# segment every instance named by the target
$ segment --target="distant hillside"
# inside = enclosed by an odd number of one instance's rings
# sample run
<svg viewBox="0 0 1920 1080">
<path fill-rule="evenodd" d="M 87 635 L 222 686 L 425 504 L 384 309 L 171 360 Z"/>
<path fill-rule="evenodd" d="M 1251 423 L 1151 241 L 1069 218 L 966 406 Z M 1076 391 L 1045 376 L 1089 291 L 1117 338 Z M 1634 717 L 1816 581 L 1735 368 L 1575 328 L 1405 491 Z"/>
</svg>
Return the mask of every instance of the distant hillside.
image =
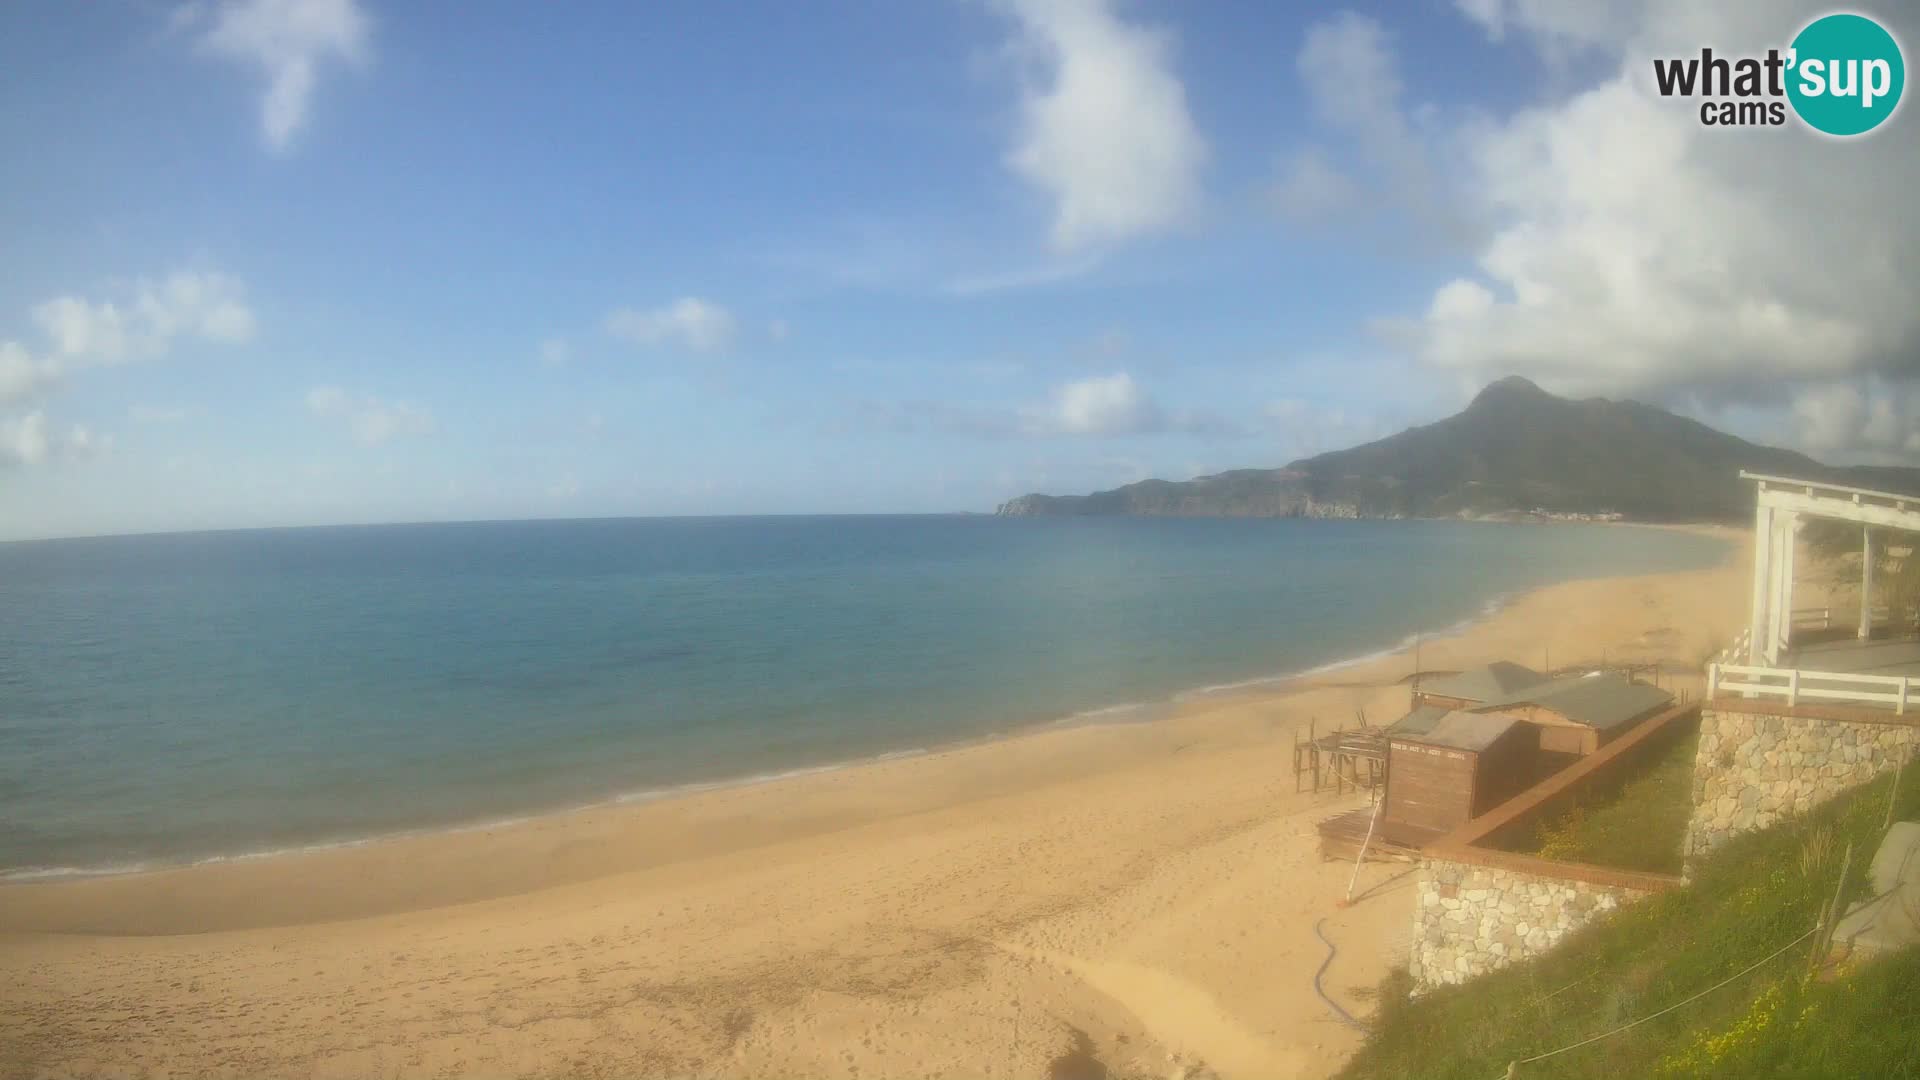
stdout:
<svg viewBox="0 0 1920 1080">
<path fill-rule="evenodd" d="M 1640 402 L 1559 398 L 1520 377 L 1508 377 L 1486 387 L 1465 410 L 1449 418 L 1353 448 L 1323 454 L 1274 469 L 1241 469 L 1185 481 L 1149 480 L 1085 496 L 1026 494 L 999 506 L 999 514 L 1281 517 L 1485 517 L 1541 510 L 1555 514 L 1615 513 L 1634 520 L 1707 520 L 1740 518 L 1752 509 L 1752 487 L 1736 480 L 1740 469 L 1920 494 L 1920 469 L 1888 467 L 1829 467 L 1795 451 L 1759 445 Z"/>
</svg>

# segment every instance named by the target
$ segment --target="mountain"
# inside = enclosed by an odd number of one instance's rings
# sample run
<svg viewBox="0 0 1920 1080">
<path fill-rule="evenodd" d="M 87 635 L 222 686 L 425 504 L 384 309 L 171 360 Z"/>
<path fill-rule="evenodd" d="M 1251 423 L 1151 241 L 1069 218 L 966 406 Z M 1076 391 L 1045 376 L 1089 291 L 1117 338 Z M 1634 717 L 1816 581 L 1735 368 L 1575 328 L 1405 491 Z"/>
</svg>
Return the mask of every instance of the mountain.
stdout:
<svg viewBox="0 0 1920 1080">
<path fill-rule="evenodd" d="M 1736 478 L 1740 469 L 1920 495 L 1920 469 L 1893 467 L 1829 467 L 1795 451 L 1755 444 L 1644 403 L 1600 399 L 1570 400 L 1550 394 L 1524 378 L 1510 376 L 1489 385 L 1457 415 L 1370 443 L 1293 462 L 1283 468 L 1235 470 L 1182 482 L 1148 480 L 1084 496 L 1025 494 L 998 507 L 1002 515 L 1102 515 L 1389 518 L 1506 516 L 1538 510 L 1554 514 L 1618 514 L 1630 520 L 1734 520 L 1752 512 L 1752 487 Z"/>
</svg>

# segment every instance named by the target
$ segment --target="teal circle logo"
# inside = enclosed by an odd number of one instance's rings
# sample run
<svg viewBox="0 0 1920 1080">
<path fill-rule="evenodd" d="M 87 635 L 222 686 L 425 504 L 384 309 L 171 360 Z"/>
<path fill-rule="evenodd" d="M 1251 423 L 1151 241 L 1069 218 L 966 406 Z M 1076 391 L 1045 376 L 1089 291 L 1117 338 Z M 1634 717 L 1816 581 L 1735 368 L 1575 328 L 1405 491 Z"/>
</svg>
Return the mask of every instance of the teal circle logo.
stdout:
<svg viewBox="0 0 1920 1080">
<path fill-rule="evenodd" d="M 1874 20 L 1852 13 L 1829 14 L 1810 23 L 1792 40 L 1787 93 L 1793 108 L 1803 121 L 1820 132 L 1836 136 L 1855 136 L 1871 131 L 1894 113 L 1904 89 L 1904 61 L 1894 37 Z"/>
</svg>

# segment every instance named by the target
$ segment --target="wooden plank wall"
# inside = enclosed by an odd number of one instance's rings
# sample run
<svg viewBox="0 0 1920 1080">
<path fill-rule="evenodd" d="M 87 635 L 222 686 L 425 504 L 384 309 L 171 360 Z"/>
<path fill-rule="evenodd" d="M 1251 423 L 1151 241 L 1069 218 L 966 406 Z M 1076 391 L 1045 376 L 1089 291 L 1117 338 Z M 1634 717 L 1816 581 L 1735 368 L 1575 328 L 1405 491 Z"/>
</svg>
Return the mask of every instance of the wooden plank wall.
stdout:
<svg viewBox="0 0 1920 1080">
<path fill-rule="evenodd" d="M 1470 752 L 1395 741 L 1390 744 L 1388 801 L 1383 815 L 1388 819 L 1428 828 L 1452 830 L 1471 818 L 1476 755 Z"/>
</svg>

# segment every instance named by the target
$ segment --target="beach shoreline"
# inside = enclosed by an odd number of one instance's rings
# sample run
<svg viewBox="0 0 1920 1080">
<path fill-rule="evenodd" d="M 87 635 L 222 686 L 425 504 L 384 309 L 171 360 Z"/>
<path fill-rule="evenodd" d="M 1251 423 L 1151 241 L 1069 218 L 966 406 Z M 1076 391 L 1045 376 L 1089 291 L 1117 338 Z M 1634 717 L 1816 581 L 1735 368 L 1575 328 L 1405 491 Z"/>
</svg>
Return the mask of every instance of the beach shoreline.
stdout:
<svg viewBox="0 0 1920 1080">
<path fill-rule="evenodd" d="M 51 1076 L 86 1072 L 85 1063 L 211 1074 L 576 1071 L 574 1053 L 617 1071 L 706 1075 L 829 1074 L 1041 1075 L 1069 1032 L 1084 1032 L 1117 1070 L 1134 1058 L 1202 1060 L 1225 1075 L 1326 1074 L 1358 1043 L 1313 997 L 1308 977 L 1326 953 L 1311 933 L 1321 916 L 1341 950 L 1328 991 L 1357 1015 L 1370 1009 L 1363 992 L 1404 955 L 1409 893 L 1396 869 L 1368 866 L 1356 906 L 1336 908 L 1352 867 L 1318 861 L 1311 825 L 1357 799 L 1294 792 L 1287 747 L 1305 726 L 1391 720 L 1405 705 L 1412 650 L 1404 647 L 1252 687 L 1181 697 L 1156 720 L 1069 723 L 759 782 L 329 848 L 132 873 L 0 883 L 0 961 L 25 977 L 1 995 L 0 1058 L 41 1062 Z M 1524 592 L 1449 635 L 1421 635 L 1420 664 L 1430 669 L 1507 658 L 1531 664 L 1653 659 L 1681 683 L 1737 627 L 1745 575 L 1739 531 L 1708 528 L 1730 546 L 1712 570 L 1567 581 Z M 148 1001 L 137 1023 L 98 1029 L 101 994 Z M 220 1002 L 252 1001 L 261 1016 L 240 1022 Z M 354 1001 L 351 1022 L 324 1003 Z"/>
<path fill-rule="evenodd" d="M 889 749 L 866 755 L 751 774 L 642 788 L 576 801 L 463 820 L 408 826 L 362 835 L 328 837 L 271 848 L 213 852 L 181 857 L 156 857 L 100 866 L 32 865 L 0 870 L 0 894 L 8 887 L 188 871 L 199 867 L 289 858 L 460 833 L 486 833 L 579 814 L 670 800 L 723 790 L 776 784 L 813 775 L 869 767 L 897 759 L 940 755 L 1075 727 L 1162 722 L 1181 709 L 1252 694 L 1284 696 L 1340 671 L 1393 660 L 1416 651 L 1420 642 L 1433 642 L 1464 634 L 1493 617 L 1518 597 L 1554 585 L 1624 576 L 1609 575 L 1597 578 L 1578 578 L 1488 597 L 1476 613 L 1439 627 L 1409 632 L 1387 645 L 1293 671 L 1256 675 L 1226 683 L 1187 687 L 1160 698 L 1095 706 L 1053 718 L 1015 723 L 994 731 L 921 746 Z M 1712 525 L 1599 522 L 1610 527 L 1680 531 L 1734 542 L 1740 533 Z M 1528 523 L 1549 527 L 1557 522 Z M 1513 522 L 1487 521 L 1498 526 Z"/>
</svg>

